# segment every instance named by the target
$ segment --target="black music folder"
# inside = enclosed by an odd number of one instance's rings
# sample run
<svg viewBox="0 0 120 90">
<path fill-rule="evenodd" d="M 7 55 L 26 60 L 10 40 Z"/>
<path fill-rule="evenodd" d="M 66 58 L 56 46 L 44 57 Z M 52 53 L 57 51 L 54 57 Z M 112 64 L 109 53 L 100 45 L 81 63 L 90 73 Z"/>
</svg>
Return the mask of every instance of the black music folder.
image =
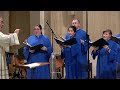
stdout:
<svg viewBox="0 0 120 90">
<path fill-rule="evenodd" d="M 34 46 L 32 46 L 28 43 L 27 42 L 23 42 L 23 44 L 27 45 L 31 50 L 40 50 L 44 45 L 43 44 L 39 44 Z"/>
<path fill-rule="evenodd" d="M 40 44 L 32 47 L 28 47 L 32 50 L 40 50 L 43 46 L 43 44 Z"/>
<path fill-rule="evenodd" d="M 103 48 L 104 45 L 109 45 L 107 41 L 102 38 L 99 39 L 94 42 L 90 44 L 92 45 L 90 46 L 99 47 L 99 50 Z"/>
<path fill-rule="evenodd" d="M 76 38 L 72 38 L 68 40 L 64 41 L 62 41 L 58 39 L 54 38 L 57 43 L 57 44 L 64 45 L 70 45 L 70 46 L 74 44 L 77 44 L 77 42 Z"/>
</svg>

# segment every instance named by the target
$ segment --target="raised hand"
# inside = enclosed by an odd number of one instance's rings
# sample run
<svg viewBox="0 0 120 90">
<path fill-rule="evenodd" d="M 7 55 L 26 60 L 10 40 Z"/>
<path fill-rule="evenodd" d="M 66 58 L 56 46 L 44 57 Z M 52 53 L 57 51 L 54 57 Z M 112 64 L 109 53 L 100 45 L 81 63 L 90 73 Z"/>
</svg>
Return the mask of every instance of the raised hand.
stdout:
<svg viewBox="0 0 120 90">
<path fill-rule="evenodd" d="M 19 31 L 22 29 L 15 29 L 14 33 L 20 34 L 19 33 Z"/>
</svg>

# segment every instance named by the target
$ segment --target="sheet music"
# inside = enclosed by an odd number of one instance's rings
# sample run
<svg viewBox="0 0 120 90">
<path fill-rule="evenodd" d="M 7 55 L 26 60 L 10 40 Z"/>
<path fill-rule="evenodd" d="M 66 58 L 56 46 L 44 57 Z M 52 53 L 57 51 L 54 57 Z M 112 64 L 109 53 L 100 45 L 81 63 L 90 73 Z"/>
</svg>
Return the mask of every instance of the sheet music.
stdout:
<svg viewBox="0 0 120 90">
<path fill-rule="evenodd" d="M 33 68 L 37 67 L 41 65 L 41 63 L 31 63 L 33 64 L 22 65 L 30 68 Z"/>
</svg>

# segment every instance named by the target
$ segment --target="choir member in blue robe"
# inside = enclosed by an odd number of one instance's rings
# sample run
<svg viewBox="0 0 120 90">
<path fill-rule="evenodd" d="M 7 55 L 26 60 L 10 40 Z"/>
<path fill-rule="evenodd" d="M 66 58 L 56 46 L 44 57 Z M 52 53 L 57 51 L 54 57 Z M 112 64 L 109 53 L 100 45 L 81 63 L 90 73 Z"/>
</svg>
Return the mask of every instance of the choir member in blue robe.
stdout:
<svg viewBox="0 0 120 90">
<path fill-rule="evenodd" d="M 53 53 L 53 48 L 51 47 L 51 43 L 48 37 L 42 34 L 42 26 L 40 25 L 36 25 L 34 28 L 34 35 L 30 36 L 27 40 L 27 44 L 28 42 L 31 46 L 35 46 L 39 44 L 43 44 L 44 48 L 43 46 L 40 50 L 31 50 L 27 47 L 29 46 L 24 47 L 23 54 L 24 52 L 24 56 L 27 61 L 27 64 L 38 62 L 44 62 L 42 63 L 47 62 L 49 62 L 49 58 L 50 58 L 52 51 Z M 44 66 L 43 66 L 32 69 L 27 69 L 27 79 L 50 79 L 50 68 L 49 64 Z"/>
<path fill-rule="evenodd" d="M 120 79 L 120 44 L 118 44 L 117 55 L 117 63 L 115 63 L 119 66 L 116 68 L 118 73 L 115 74 L 117 74 L 117 78 Z M 116 35 L 114 36 L 120 40 L 120 34 L 118 34 Z"/>
<path fill-rule="evenodd" d="M 73 19 L 72 24 L 74 26 L 77 28 L 76 33 L 76 37 L 78 44 L 78 50 L 79 52 L 77 56 L 77 65 L 76 63 L 77 69 L 76 68 L 77 72 L 77 79 L 88 79 L 88 58 L 87 60 L 88 56 L 87 58 L 87 52 L 89 48 L 89 43 L 88 45 L 87 38 L 88 40 L 89 41 L 91 40 L 88 38 L 87 37 L 86 35 L 87 35 L 85 31 L 81 29 L 80 28 L 80 21 L 77 19 Z M 65 39 L 68 39 L 70 37 L 68 33 L 67 33 L 65 37 Z"/>
<path fill-rule="evenodd" d="M 117 37 L 119 40 L 120 38 L 120 34 L 118 34 L 114 36 Z"/>
<path fill-rule="evenodd" d="M 66 79 L 77 79 L 76 76 L 77 72 L 76 74 L 76 64 L 78 52 L 78 47 L 77 49 L 78 45 L 79 44 L 74 44 L 70 46 L 63 46 L 61 55 L 62 57 L 63 58 L 64 58 L 65 65 L 66 75 Z M 68 33 L 70 37 L 65 40 L 68 40 L 72 38 L 75 38 L 76 27 L 72 26 L 71 25 L 68 29 Z"/>
<path fill-rule="evenodd" d="M 116 67 L 116 63 L 117 57 L 116 59 L 117 53 L 117 43 L 111 40 L 112 32 L 110 29 L 106 29 L 108 30 L 103 31 L 103 39 L 105 39 L 108 43 L 110 45 L 104 45 L 102 49 L 99 50 L 98 47 L 93 47 L 93 50 L 91 54 L 94 60 L 96 57 L 97 56 L 98 56 L 97 61 L 97 63 L 96 68 L 97 66 L 96 73 L 96 79 L 115 79 L 116 77 L 116 73 L 115 71 Z"/>
</svg>

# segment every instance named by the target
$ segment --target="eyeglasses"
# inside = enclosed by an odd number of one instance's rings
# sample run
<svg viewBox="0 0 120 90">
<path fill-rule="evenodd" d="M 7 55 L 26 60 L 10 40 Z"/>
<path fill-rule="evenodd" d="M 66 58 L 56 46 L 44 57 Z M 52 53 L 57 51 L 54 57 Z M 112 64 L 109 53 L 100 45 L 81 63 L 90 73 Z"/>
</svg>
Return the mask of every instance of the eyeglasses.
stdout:
<svg viewBox="0 0 120 90">
<path fill-rule="evenodd" d="M 72 24 L 77 24 L 77 22 L 73 22 Z"/>
</svg>

